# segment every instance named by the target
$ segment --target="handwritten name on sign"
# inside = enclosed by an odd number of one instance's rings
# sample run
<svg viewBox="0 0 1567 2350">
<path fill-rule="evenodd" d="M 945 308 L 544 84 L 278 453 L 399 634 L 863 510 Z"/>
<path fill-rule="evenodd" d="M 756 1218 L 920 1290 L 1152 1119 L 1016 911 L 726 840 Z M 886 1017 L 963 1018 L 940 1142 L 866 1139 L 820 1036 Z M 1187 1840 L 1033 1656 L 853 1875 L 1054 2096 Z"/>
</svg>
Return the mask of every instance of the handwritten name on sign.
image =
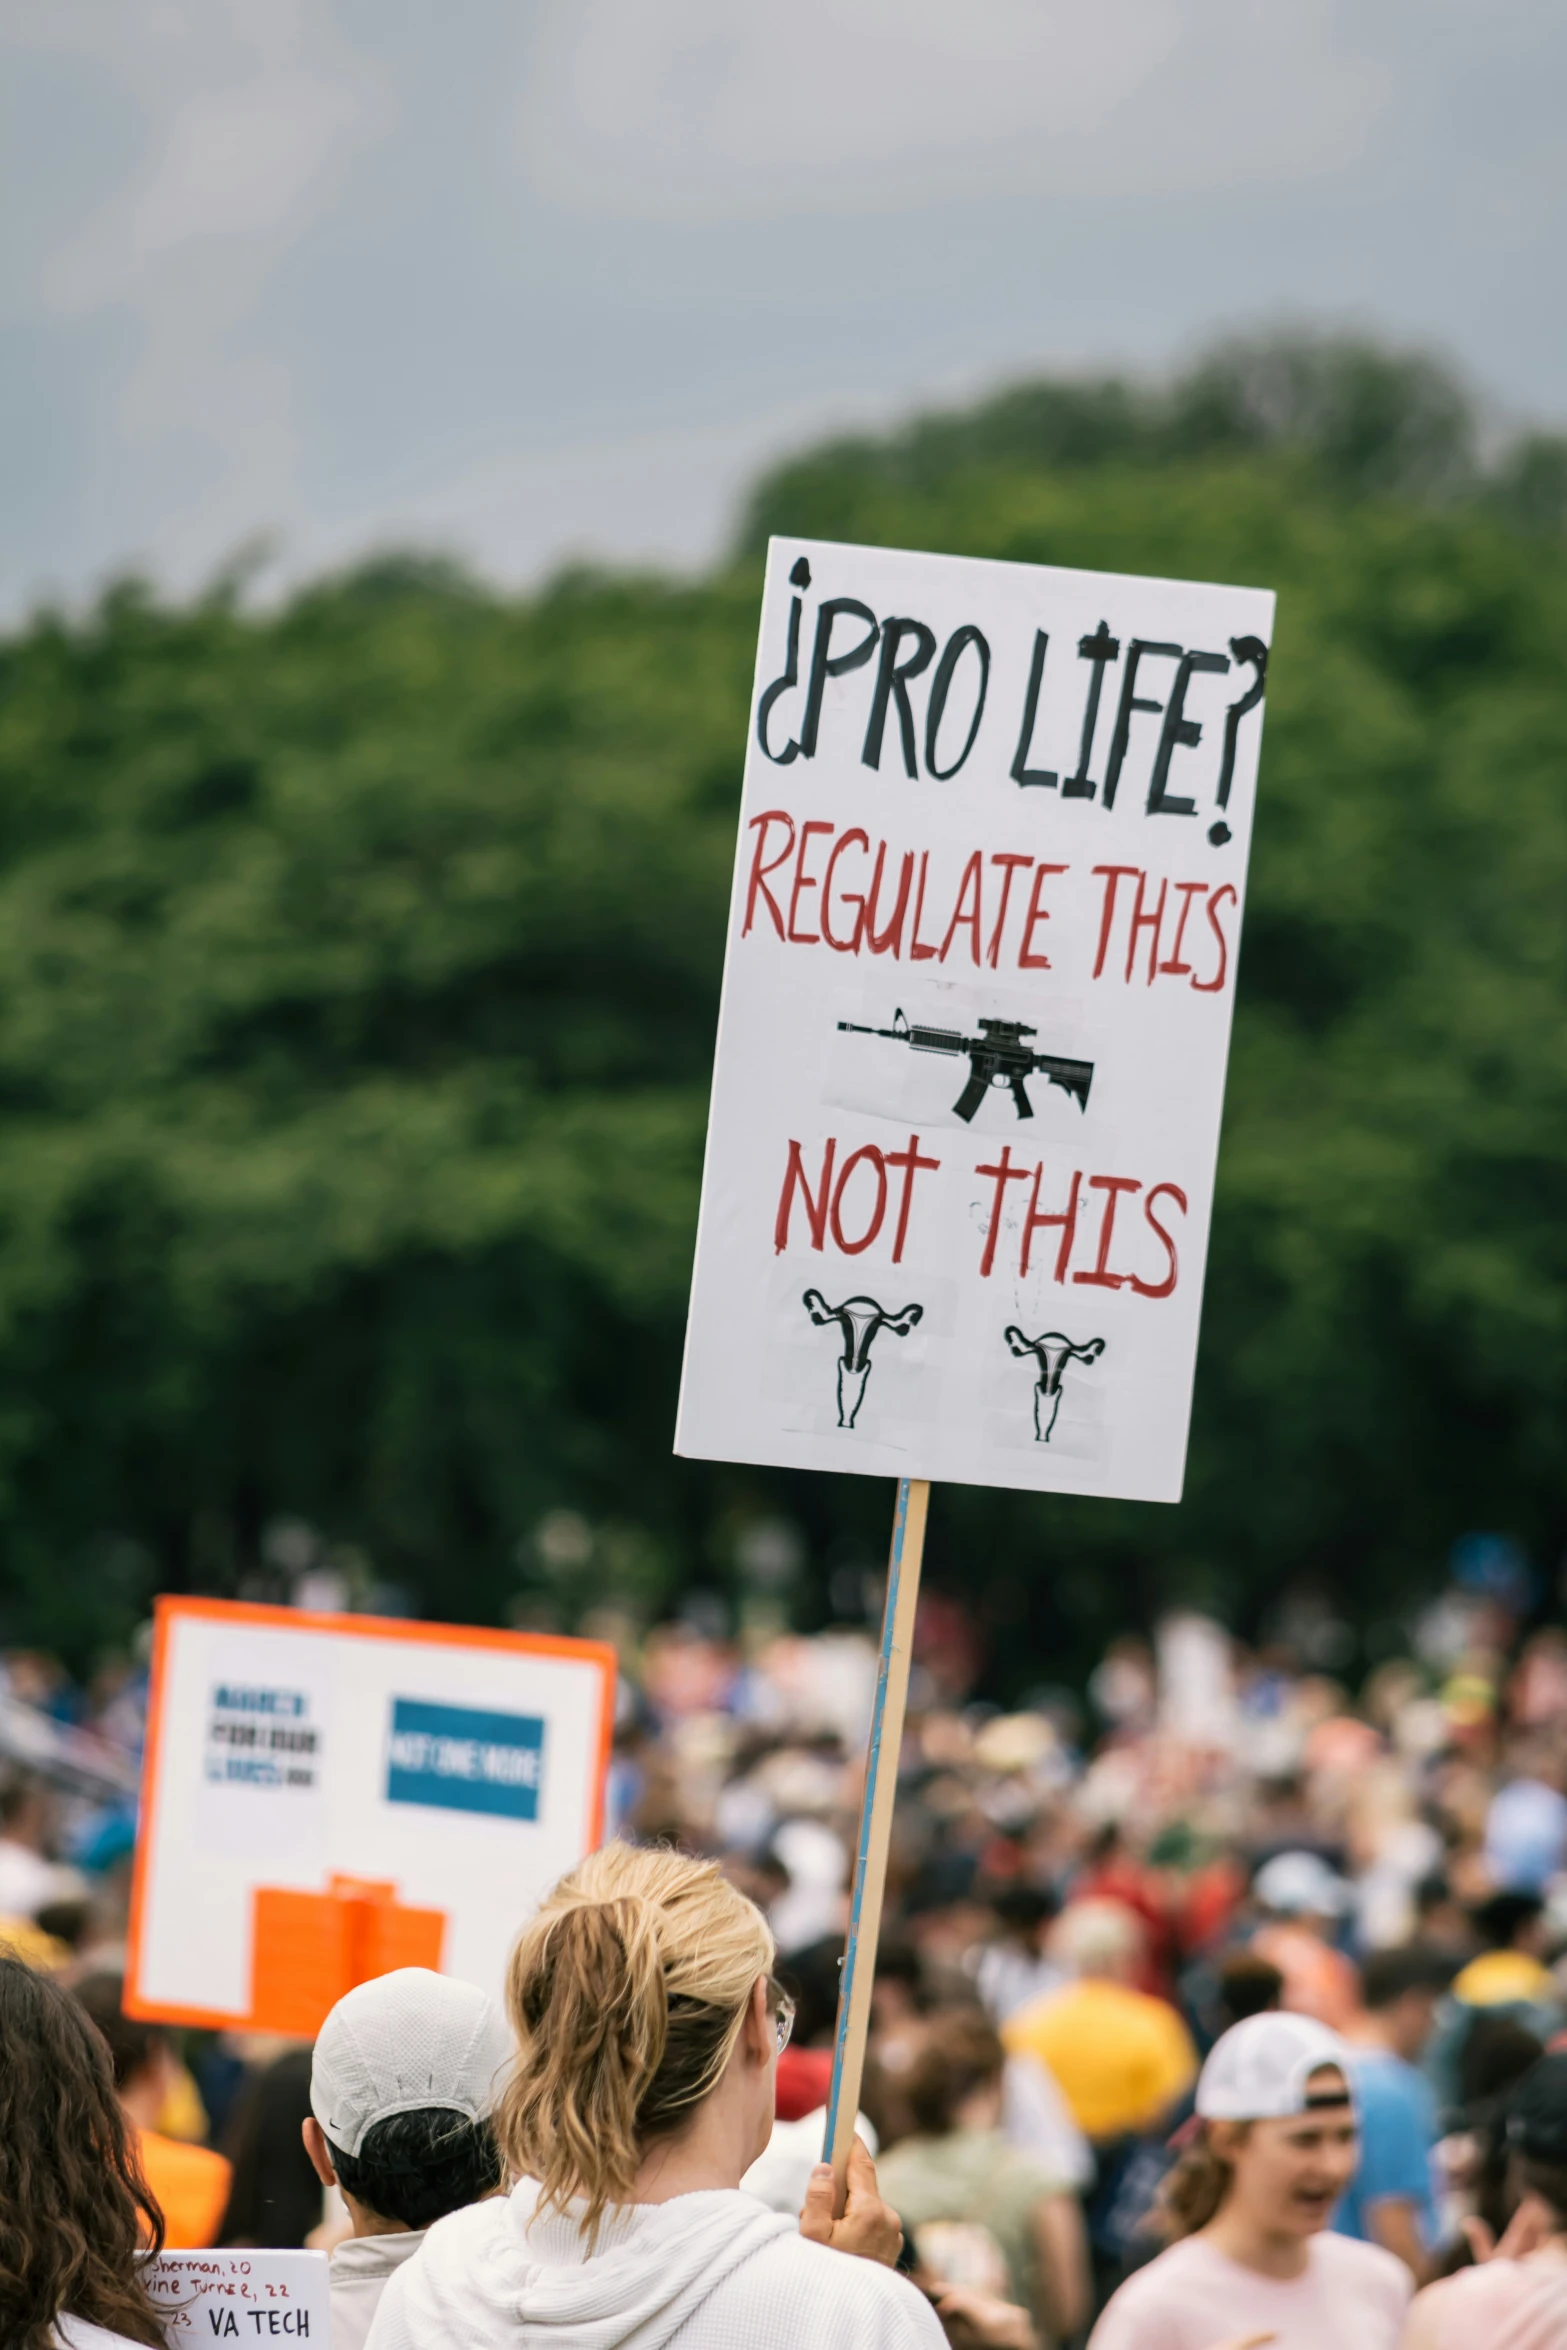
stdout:
<svg viewBox="0 0 1567 2350">
<path fill-rule="evenodd" d="M 779 540 L 768 556 L 677 1449 L 704 1457 L 1163 1499 L 1180 1496 L 1238 954 L 1272 613 L 1267 592 Z"/>
<path fill-rule="evenodd" d="M 210 2250 L 166 2253 L 147 2263 L 144 2276 L 168 2344 L 314 2344 L 318 2350 L 331 2350 L 329 2263 L 324 2253 L 292 2250 Z"/>
</svg>

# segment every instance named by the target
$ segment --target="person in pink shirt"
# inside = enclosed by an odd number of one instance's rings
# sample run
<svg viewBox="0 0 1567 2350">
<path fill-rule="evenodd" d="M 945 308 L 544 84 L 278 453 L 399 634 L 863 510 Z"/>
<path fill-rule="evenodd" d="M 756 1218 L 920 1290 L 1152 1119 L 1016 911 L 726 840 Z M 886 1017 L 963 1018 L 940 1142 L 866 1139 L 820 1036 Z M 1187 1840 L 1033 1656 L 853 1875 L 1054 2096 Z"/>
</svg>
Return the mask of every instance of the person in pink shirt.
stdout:
<svg viewBox="0 0 1567 2350">
<path fill-rule="evenodd" d="M 1327 2232 L 1329 2220 L 1355 2169 L 1358 2152 L 1356 2121 L 1342 2044 L 1326 2027 L 1305 2016 L 1272 2011 L 1247 2018 L 1220 2037 L 1203 2066 L 1196 2091 L 1197 2135 L 1166 2183 L 1165 2211 L 1175 2242 L 1114 2293 L 1091 2337 L 1090 2350 L 1204 2350 L 1253 2340 L 1279 2350 L 1397 2350 L 1412 2289 L 1405 2264 L 1380 2247 Z"/>
<path fill-rule="evenodd" d="M 1414 2299 L 1402 2350 L 1567 2350 L 1567 2055 L 1547 2055 L 1521 2078 L 1510 2102 L 1506 2121 L 1510 2188 L 1517 2198 L 1517 2210 L 1501 2243 L 1492 2250 L 1481 2222 L 1467 2223 L 1480 2263 L 1426 2288 Z"/>
</svg>

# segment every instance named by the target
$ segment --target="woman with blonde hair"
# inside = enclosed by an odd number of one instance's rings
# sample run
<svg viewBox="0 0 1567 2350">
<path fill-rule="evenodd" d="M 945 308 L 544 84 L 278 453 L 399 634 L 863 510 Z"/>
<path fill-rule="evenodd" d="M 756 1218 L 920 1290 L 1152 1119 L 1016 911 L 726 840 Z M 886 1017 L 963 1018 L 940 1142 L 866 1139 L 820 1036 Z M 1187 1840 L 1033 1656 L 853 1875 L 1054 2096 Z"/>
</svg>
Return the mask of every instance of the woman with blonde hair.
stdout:
<svg viewBox="0 0 1567 2350">
<path fill-rule="evenodd" d="M 1326 2027 L 1302 2015 L 1270 2012 L 1243 2019 L 1217 2041 L 1200 2072 L 1196 2095 L 1196 2134 L 1166 2183 L 1165 2216 L 1174 2242 L 1113 2295 L 1091 2338 L 1090 2350 L 1212 2350 L 1217 2343 L 1267 2342 L 1279 2350 L 1396 2350 L 1412 2287 L 1404 2262 L 1380 2247 L 1328 2232 L 1328 2224 L 1357 2167 L 1358 2133 L 1342 2043 Z"/>
<path fill-rule="evenodd" d="M 668 1851 L 608 1845 L 561 1882 L 520 1935 L 508 1969 L 507 2002 L 518 2054 L 495 2115 L 496 2136 L 515 2184 L 509 2194 L 450 2215 L 386 2287 L 367 2350 L 619 2350 L 784 2350 L 940 2350 L 944 2334 L 925 2299 L 889 2266 L 900 2240 L 897 2220 L 878 2199 L 869 2155 L 857 2148 L 843 2218 L 833 2221 L 831 2172 L 817 2169 L 799 2225 L 740 2191 L 740 2179 L 766 2146 L 773 2126 L 775 2067 L 793 2012 L 771 1973 L 774 1945 L 763 1915 L 711 1865 Z"/>
</svg>

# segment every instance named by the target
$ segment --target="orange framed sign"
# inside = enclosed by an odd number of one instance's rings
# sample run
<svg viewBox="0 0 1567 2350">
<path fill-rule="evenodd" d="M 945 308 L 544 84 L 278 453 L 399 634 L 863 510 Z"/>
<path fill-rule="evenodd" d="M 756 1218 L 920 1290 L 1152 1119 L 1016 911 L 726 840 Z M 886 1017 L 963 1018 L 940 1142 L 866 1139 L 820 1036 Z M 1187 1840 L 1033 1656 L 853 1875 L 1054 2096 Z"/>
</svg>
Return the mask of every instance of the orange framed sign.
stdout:
<svg viewBox="0 0 1567 2350">
<path fill-rule="evenodd" d="M 147 2019 L 314 2035 L 331 2004 L 355 1983 L 402 1965 L 428 1965 L 499 1992 L 511 1940 L 552 1883 L 600 1842 L 616 1683 L 614 1649 L 588 1641 L 198 1599 L 162 1598 L 157 1605 L 146 1760 L 128 1943 L 126 2009 Z"/>
</svg>

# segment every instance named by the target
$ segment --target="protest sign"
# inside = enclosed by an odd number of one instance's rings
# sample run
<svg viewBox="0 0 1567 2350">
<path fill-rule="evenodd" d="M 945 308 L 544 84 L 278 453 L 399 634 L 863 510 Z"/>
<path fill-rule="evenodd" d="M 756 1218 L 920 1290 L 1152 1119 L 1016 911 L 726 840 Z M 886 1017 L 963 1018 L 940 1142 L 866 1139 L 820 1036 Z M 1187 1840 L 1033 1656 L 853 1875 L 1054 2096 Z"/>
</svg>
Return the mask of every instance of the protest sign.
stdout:
<svg viewBox="0 0 1567 2350">
<path fill-rule="evenodd" d="M 307 2343 L 331 2350 L 329 2263 L 324 2252 L 245 2250 L 168 2252 L 146 2261 L 142 2275 L 170 2350 L 199 2345 L 273 2345 L 279 2350 Z"/>
<path fill-rule="evenodd" d="M 676 1450 L 698 1457 L 1169 1501 L 1180 1497 L 1236 972 L 1273 597 L 1265 591 L 776 539 L 769 549 Z"/>
<path fill-rule="evenodd" d="M 499 1992 L 510 1941 L 547 1889 L 599 1841 L 616 1678 L 614 1650 L 591 1642 L 192 1599 L 158 1601 L 144 1790 L 133 1889 L 125 2004 L 142 2017 L 313 2034 L 336 1998 L 358 1981 L 401 1965 L 428 1965 Z"/>
<path fill-rule="evenodd" d="M 1274 600 L 1266 591 L 775 538 L 768 553 L 676 1449 L 714 1460 L 896 1475 L 899 1485 L 825 2138 L 841 2196 L 859 2091 L 931 1479 L 1171 1502 L 1181 1497 Z"/>
</svg>

